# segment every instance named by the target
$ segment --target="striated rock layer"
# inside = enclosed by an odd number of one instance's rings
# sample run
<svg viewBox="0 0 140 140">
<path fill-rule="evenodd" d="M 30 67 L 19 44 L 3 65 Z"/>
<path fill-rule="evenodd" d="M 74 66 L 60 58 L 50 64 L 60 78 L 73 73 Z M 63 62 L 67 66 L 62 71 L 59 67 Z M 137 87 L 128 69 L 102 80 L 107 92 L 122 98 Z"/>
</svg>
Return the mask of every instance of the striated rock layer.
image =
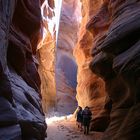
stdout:
<svg viewBox="0 0 140 140">
<path fill-rule="evenodd" d="M 37 45 L 40 33 L 41 22 L 40 1 L 38 0 L 33 1 L 29 0 L 1 0 L 0 5 L 0 139 L 5 140 L 19 140 L 23 139 L 30 140 L 43 140 L 45 136 L 46 126 L 44 119 L 44 116 L 41 105 L 40 84 L 40 79 L 37 70 L 36 52 Z"/>
<path fill-rule="evenodd" d="M 93 39 L 92 35 L 86 30 L 86 25 L 89 20 L 96 12 L 99 9 L 102 2 L 102 0 L 83 0 L 81 1 L 82 7 L 81 11 L 82 13 L 82 20 L 79 33 L 78 41 L 76 47 L 74 51 L 74 55 L 76 59 L 76 61 L 78 65 L 78 69 L 77 82 L 78 82 L 77 89 L 77 96 L 78 104 L 84 108 L 85 106 L 89 106 L 91 109 L 93 114 L 93 118 L 92 129 L 93 130 L 103 131 L 106 127 L 109 121 L 109 117 L 110 105 L 109 106 L 107 96 L 105 96 L 105 87 L 104 82 L 101 78 L 94 74 L 92 72 L 89 68 L 89 64 L 92 59 L 90 52 L 91 46 L 92 48 Z"/>
<path fill-rule="evenodd" d="M 46 114 L 47 113 L 51 111 L 55 106 L 56 101 L 56 97 L 55 78 L 55 46 L 55 21 L 54 16 L 55 18 L 54 7 L 54 0 L 45 0 L 41 8 L 42 12 L 43 23 L 42 26 L 42 39 L 39 44 L 38 46 L 38 50 L 39 68 L 38 66 L 39 73 L 41 80 L 41 90 L 43 109 Z"/>
<path fill-rule="evenodd" d="M 102 78 L 105 82 L 106 91 L 108 96 L 109 96 L 108 100 L 111 104 L 112 107 L 110 115 L 110 123 L 108 127 L 105 132 L 103 140 L 139 140 L 140 136 L 140 113 L 139 108 L 140 104 L 139 100 L 140 98 L 139 91 L 140 83 L 139 79 L 140 73 L 139 69 L 140 63 L 139 65 L 140 37 L 140 1 L 138 0 L 114 0 L 116 1 L 110 0 L 105 0 L 100 4 L 100 8 L 87 24 L 87 28 L 92 34 L 94 39 L 92 47 L 92 54 L 93 58 L 91 64 L 90 62 L 90 67 L 92 71 Z"/>
<path fill-rule="evenodd" d="M 76 78 L 77 72 L 77 67 L 73 54 L 73 49 L 77 41 L 77 33 L 79 28 L 80 6 L 79 0 L 72 0 L 66 1 L 68 0 L 63 0 L 62 5 L 61 14 L 59 31 L 57 44 L 56 61 L 56 80 L 57 100 L 57 111 L 60 113 L 64 114 L 68 114 L 73 113 L 77 106 L 76 95 L 76 88 L 77 82 Z"/>
</svg>

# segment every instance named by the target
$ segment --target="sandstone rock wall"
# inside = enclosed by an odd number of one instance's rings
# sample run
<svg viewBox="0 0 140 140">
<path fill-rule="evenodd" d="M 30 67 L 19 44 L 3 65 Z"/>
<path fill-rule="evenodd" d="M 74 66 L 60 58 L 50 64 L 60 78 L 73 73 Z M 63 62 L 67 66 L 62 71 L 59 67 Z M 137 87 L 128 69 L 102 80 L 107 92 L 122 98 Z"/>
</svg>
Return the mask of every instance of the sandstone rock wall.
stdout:
<svg viewBox="0 0 140 140">
<path fill-rule="evenodd" d="M 51 112 L 53 107 L 54 109 L 56 101 L 56 97 L 55 78 L 55 51 L 56 47 L 55 36 L 55 21 L 54 17 L 55 17 L 54 9 L 55 5 L 54 0 L 45 0 L 42 6 L 42 15 L 43 19 L 42 28 L 42 39 L 39 44 L 38 47 L 39 70 L 39 72 L 41 80 L 41 94 L 43 98 L 42 99 L 43 109 L 45 113 Z"/>
<path fill-rule="evenodd" d="M 5 140 L 19 140 L 24 139 L 29 140 L 33 139 L 38 140 L 43 140 L 45 135 L 46 127 L 44 116 L 41 105 L 40 84 L 40 79 L 37 70 L 38 65 L 36 61 L 36 50 L 40 34 L 41 21 L 40 4 L 41 4 L 39 0 L 35 0 L 34 2 L 30 0 L 1 0 L 0 5 L 0 139 Z"/>
<path fill-rule="evenodd" d="M 92 47 L 93 39 L 92 35 L 86 30 L 86 25 L 91 17 L 96 14 L 102 2 L 102 0 L 83 0 L 81 1 L 82 5 L 81 11 L 82 13 L 82 20 L 79 33 L 78 40 L 77 44 L 74 51 L 74 55 L 76 59 L 76 61 L 78 65 L 78 69 L 77 82 L 78 82 L 77 89 L 77 96 L 78 104 L 84 108 L 85 106 L 89 106 L 91 108 L 93 115 L 93 122 L 92 129 L 94 130 L 103 131 L 106 127 L 108 125 L 109 119 L 109 104 L 106 104 L 109 102 L 106 102 L 107 98 L 105 95 L 105 86 L 103 80 L 96 75 L 92 73 L 92 72 L 89 68 L 89 64 L 92 58 L 90 54 L 90 51 Z"/>
<path fill-rule="evenodd" d="M 57 111 L 60 113 L 64 114 L 68 114 L 73 113 L 77 106 L 77 102 L 75 97 L 76 95 L 76 88 L 77 82 L 76 78 L 77 72 L 77 66 L 75 60 L 75 59 L 73 56 L 73 49 L 77 41 L 77 35 L 79 27 L 80 13 L 80 8 L 79 1 L 77 0 L 72 0 L 66 1 L 68 0 L 63 0 L 62 5 L 60 21 L 60 25 L 59 29 L 56 57 L 56 80 L 57 100 Z"/>
<path fill-rule="evenodd" d="M 105 0 L 100 4 L 100 8 L 87 24 L 87 29 L 92 33 L 94 40 L 92 44 L 92 51 L 91 53 L 93 57 L 92 61 L 90 65 L 91 70 L 103 79 L 104 78 L 107 95 L 109 96 L 108 100 L 111 104 L 112 107 L 110 117 L 110 123 L 108 127 L 105 132 L 103 140 L 138 140 L 140 136 L 140 122 L 139 120 L 140 116 L 139 105 L 140 107 L 139 96 L 139 64 L 140 38 L 140 31 L 139 33 L 140 25 L 140 1 L 135 0 L 129 1 L 131 0 L 115 0 L 117 1 L 109 0 Z"/>
</svg>

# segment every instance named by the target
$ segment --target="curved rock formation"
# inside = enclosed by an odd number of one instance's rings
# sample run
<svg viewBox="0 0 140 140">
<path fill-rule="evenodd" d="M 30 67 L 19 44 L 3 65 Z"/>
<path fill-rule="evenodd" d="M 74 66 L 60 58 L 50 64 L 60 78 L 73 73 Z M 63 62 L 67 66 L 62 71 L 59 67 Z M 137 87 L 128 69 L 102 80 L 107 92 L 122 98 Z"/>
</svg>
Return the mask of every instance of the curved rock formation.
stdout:
<svg viewBox="0 0 140 140">
<path fill-rule="evenodd" d="M 76 95 L 76 88 L 77 82 L 76 78 L 77 72 L 77 66 L 75 60 L 73 56 L 73 49 L 76 43 L 77 39 L 77 33 L 79 28 L 79 24 L 80 8 L 79 1 L 77 0 L 72 0 L 66 1 L 68 0 L 63 0 L 62 5 L 61 14 L 59 31 L 58 38 L 58 43 L 56 55 L 56 80 L 57 100 L 57 111 L 60 113 L 64 114 L 68 114 L 73 113 L 77 106 L 77 102 L 75 97 Z"/>
<path fill-rule="evenodd" d="M 91 108 L 93 115 L 93 117 L 92 130 L 101 131 L 102 131 L 107 127 L 109 120 L 109 113 L 110 105 L 106 96 L 105 95 L 105 88 L 103 80 L 96 75 L 92 73 L 92 72 L 89 68 L 89 64 L 92 59 L 90 52 L 91 46 L 92 48 L 93 39 L 92 35 L 86 30 L 86 25 L 89 20 L 96 12 L 100 7 L 102 0 L 95 1 L 91 0 L 87 1 L 86 0 L 82 0 L 81 2 L 82 6 L 82 20 L 79 33 L 78 41 L 76 47 L 74 51 L 74 54 L 76 58 L 76 61 L 78 65 L 78 74 L 77 78 L 78 82 L 77 89 L 77 96 L 78 104 L 84 108 L 85 106 L 89 106 Z"/>
<path fill-rule="evenodd" d="M 45 136 L 46 126 L 42 109 L 41 104 L 41 98 L 39 86 L 40 86 L 40 79 L 37 71 L 36 54 L 36 50 L 40 34 L 41 21 L 40 2 L 39 0 L 35 0 L 34 2 L 30 0 L 1 0 L 0 5 L 0 66 L 0 114 L 1 112 L 0 119 L 0 139 L 12 139 L 17 140 L 26 139 L 30 140 L 32 139 L 39 140 L 43 140 Z"/>
<path fill-rule="evenodd" d="M 42 26 L 42 39 L 39 44 L 38 47 L 38 54 L 39 64 L 39 68 L 38 68 L 41 80 L 41 94 L 43 98 L 42 99 L 43 109 L 45 113 L 47 113 L 52 110 L 55 106 L 56 98 L 55 77 L 55 46 L 55 31 L 54 6 L 54 1 L 52 0 L 45 0 L 41 8 L 42 10 L 43 23 Z"/>
<path fill-rule="evenodd" d="M 90 30 L 94 38 L 92 52 L 93 59 L 90 65 L 90 67 L 94 73 L 95 73 L 103 79 L 104 79 L 107 93 L 111 102 L 112 106 L 110 117 L 110 123 L 105 133 L 103 140 L 138 140 L 140 136 L 140 126 L 139 122 L 140 114 L 139 108 L 140 104 L 139 99 L 139 61 L 140 41 L 139 43 L 140 35 L 139 31 L 140 27 L 140 2 L 135 0 L 133 1 L 125 0 L 118 0 L 114 1 L 110 0 L 103 0 L 105 1 L 100 5 L 100 9 L 91 19 L 87 25 L 87 29 Z"/>
</svg>

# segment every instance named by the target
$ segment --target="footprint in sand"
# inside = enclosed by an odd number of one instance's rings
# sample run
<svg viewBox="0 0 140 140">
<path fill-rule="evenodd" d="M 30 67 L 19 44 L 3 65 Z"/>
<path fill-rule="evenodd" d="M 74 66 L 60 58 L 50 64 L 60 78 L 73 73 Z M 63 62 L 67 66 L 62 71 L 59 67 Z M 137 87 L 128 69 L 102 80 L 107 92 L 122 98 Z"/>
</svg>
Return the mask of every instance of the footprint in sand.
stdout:
<svg viewBox="0 0 140 140">
<path fill-rule="evenodd" d="M 72 135 L 76 135 L 78 133 L 76 132 L 72 132 Z"/>
<path fill-rule="evenodd" d="M 62 130 L 61 126 L 56 127 L 59 128 L 57 129 L 61 131 Z"/>
<path fill-rule="evenodd" d="M 72 139 L 76 139 L 80 137 L 76 135 L 71 137 Z"/>
<path fill-rule="evenodd" d="M 60 127 L 62 130 L 66 128 L 64 126 L 60 126 Z"/>
<path fill-rule="evenodd" d="M 56 127 L 60 130 L 64 130 L 65 129 L 64 125 L 60 125 Z"/>
<path fill-rule="evenodd" d="M 73 131 L 69 130 L 68 131 L 69 133 L 73 133 Z"/>
</svg>

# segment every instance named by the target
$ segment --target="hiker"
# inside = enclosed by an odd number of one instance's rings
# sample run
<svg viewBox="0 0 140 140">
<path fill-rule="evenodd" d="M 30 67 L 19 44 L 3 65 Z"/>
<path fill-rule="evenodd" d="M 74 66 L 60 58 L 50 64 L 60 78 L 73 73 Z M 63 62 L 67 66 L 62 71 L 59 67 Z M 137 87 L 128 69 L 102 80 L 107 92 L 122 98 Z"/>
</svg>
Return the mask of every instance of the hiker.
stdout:
<svg viewBox="0 0 140 140">
<path fill-rule="evenodd" d="M 84 130 L 84 134 L 88 134 L 89 132 L 90 122 L 92 118 L 92 114 L 88 106 L 86 106 L 82 113 L 83 119 Z"/>
<path fill-rule="evenodd" d="M 79 129 L 80 127 L 82 131 L 82 123 L 83 119 L 82 114 L 82 107 L 78 106 L 78 108 L 76 114 L 76 119 L 78 127 Z"/>
</svg>

